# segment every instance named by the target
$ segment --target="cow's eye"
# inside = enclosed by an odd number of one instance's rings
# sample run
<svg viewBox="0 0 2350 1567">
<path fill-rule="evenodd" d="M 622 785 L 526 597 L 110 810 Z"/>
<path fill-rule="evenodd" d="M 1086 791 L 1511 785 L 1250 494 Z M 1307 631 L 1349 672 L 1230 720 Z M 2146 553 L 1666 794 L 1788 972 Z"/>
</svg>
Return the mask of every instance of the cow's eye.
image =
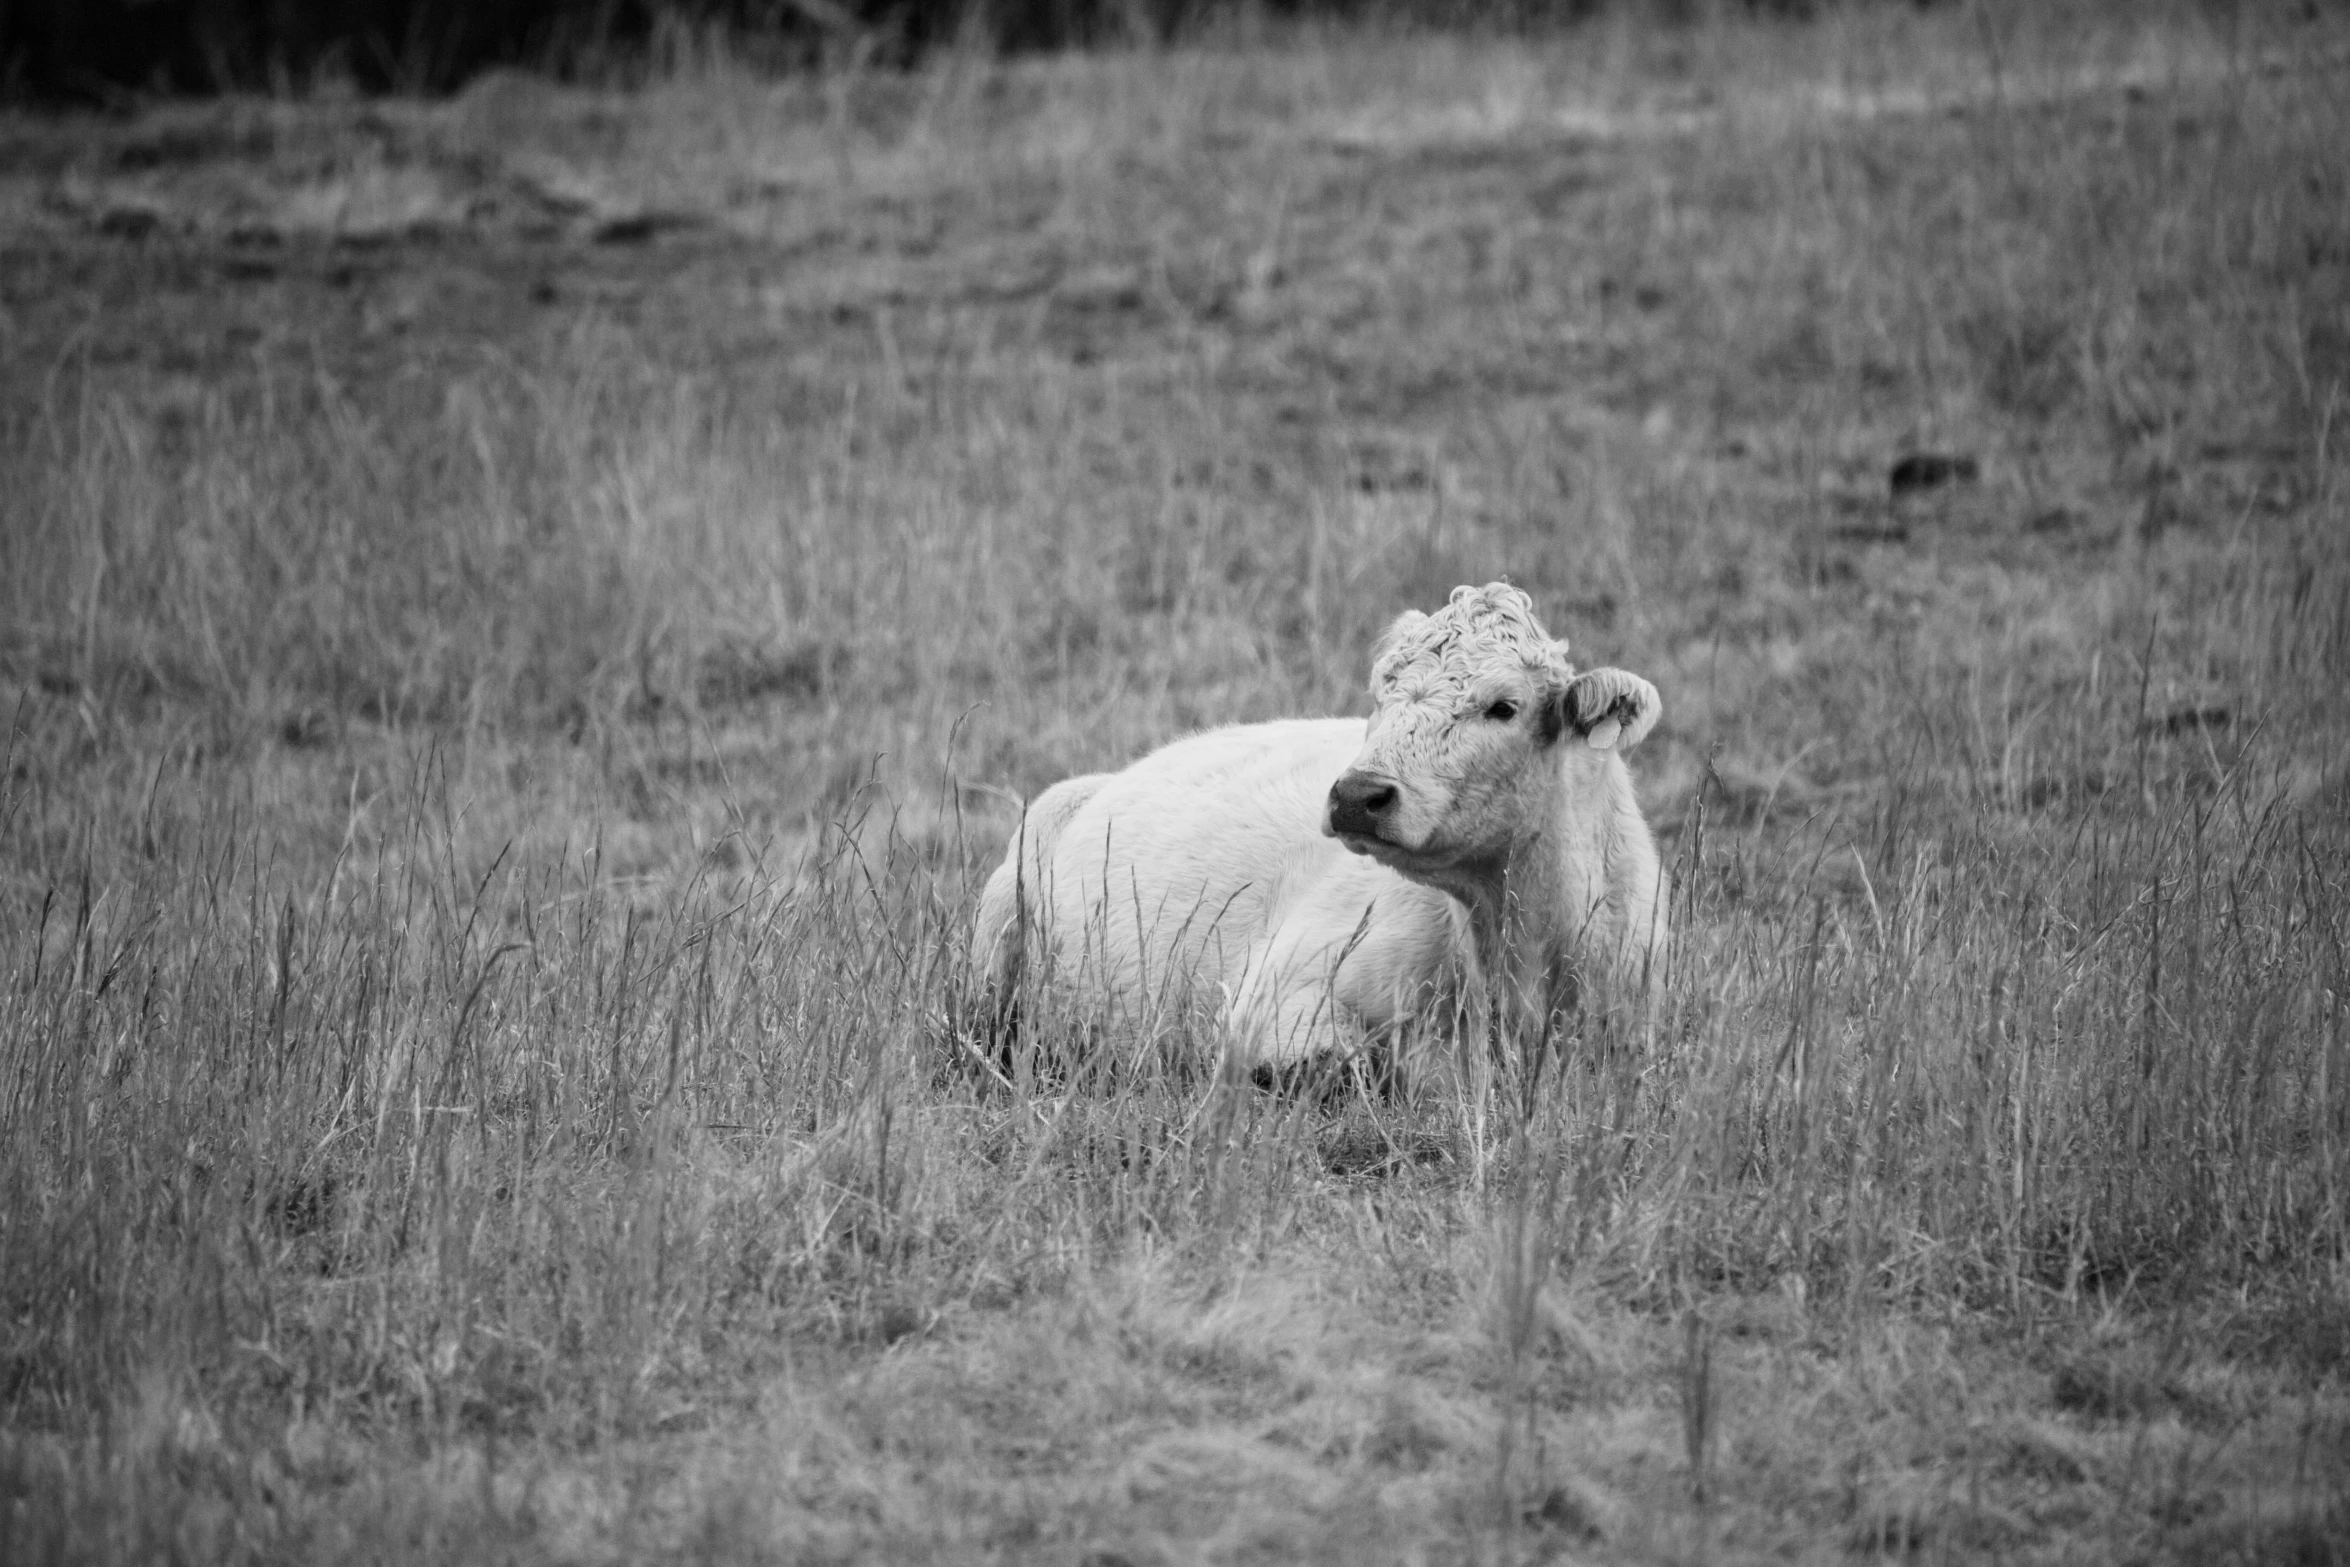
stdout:
<svg viewBox="0 0 2350 1567">
<path fill-rule="evenodd" d="M 1485 710 L 1485 716 L 1495 721 L 1508 722 L 1518 714 L 1518 704 L 1508 699 L 1500 699 L 1489 704 Z"/>
</svg>

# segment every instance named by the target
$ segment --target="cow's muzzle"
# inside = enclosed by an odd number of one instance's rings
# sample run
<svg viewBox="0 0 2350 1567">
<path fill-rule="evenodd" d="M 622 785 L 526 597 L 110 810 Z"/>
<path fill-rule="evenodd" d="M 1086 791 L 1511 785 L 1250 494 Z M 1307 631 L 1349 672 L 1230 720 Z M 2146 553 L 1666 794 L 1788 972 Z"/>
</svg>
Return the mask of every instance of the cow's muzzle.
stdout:
<svg viewBox="0 0 2350 1567">
<path fill-rule="evenodd" d="M 1325 832 L 1333 837 L 1381 839 L 1383 824 L 1392 820 L 1401 795 L 1394 781 L 1357 770 L 1345 773 L 1334 783 L 1329 793 L 1325 818 Z"/>
</svg>

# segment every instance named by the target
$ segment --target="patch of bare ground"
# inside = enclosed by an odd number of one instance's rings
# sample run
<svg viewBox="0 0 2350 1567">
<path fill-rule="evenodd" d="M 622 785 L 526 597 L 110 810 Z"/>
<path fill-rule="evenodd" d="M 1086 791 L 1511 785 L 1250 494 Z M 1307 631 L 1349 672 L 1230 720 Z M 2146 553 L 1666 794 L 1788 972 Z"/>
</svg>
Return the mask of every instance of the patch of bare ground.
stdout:
<svg viewBox="0 0 2350 1567">
<path fill-rule="evenodd" d="M 448 102 L 236 101 L 0 127 L 0 1559 L 731 1561 L 2339 1560 L 2350 1529 L 2344 1190 L 2350 1189 L 2350 581 L 2340 428 L 2350 370 L 2350 117 L 2334 17 L 1982 6 L 1669 27 L 1617 18 L 1529 42 L 1373 36 L 766 82 L 713 51 L 628 94 L 497 77 Z M 1024 794 L 1204 724 L 1358 707 L 1369 640 L 1396 610 L 1501 575 L 1529 589 L 1583 660 L 1638 669 L 1667 704 L 1636 771 L 1674 862 L 1680 962 L 1637 1050 L 1575 1050 L 1524 1099 L 1402 1104 L 1221 1082 L 1188 1013 L 1088 1018 L 1044 997 L 1003 1060 L 967 1029 L 967 910 Z"/>
</svg>

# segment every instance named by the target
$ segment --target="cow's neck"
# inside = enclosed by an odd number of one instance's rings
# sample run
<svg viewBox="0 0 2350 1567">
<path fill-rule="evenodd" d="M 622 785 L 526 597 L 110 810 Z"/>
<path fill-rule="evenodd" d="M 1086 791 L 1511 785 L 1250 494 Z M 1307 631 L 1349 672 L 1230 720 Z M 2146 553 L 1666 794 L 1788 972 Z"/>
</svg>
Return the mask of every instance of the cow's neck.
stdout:
<svg viewBox="0 0 2350 1567">
<path fill-rule="evenodd" d="M 1560 840 L 1567 821 L 1558 809 L 1546 809 L 1535 816 L 1543 826 L 1516 839 L 1501 857 L 1456 893 L 1468 907 L 1479 965 L 1503 1026 L 1512 1036 L 1529 1041 L 1546 1037 L 1553 1020 L 1576 1005 L 1578 981 L 1572 962 L 1569 932 L 1580 926 L 1579 911 L 1571 909 L 1566 845 Z"/>
</svg>

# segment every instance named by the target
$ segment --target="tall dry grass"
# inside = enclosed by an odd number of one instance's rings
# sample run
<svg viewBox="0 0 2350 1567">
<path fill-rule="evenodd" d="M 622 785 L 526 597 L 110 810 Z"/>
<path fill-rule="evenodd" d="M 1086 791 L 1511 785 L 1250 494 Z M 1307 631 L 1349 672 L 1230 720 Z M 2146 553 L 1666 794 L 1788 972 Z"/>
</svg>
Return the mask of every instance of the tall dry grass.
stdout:
<svg viewBox="0 0 2350 1567">
<path fill-rule="evenodd" d="M 1556 1477 L 1563 1408 L 1640 1377 L 1574 1317 L 1688 1312 L 1681 1466 L 1760 1529 L 1788 1475 L 1713 1428 L 1706 1309 L 1784 1297 L 1830 1321 L 2043 1323 L 2109 1305 L 2282 1297 L 2336 1322 L 2344 1244 L 2350 574 L 2336 417 L 2350 360 L 2345 112 L 2329 34 L 2133 30 L 1994 34 L 1933 18 L 1845 17 L 1814 28 L 1572 33 L 1550 53 L 1356 40 L 776 88 L 714 62 L 624 105 L 604 178 L 667 189 L 755 244 L 814 248 L 668 308 L 582 309 L 563 331 L 359 381 L 277 349 L 194 393 L 63 348 L 0 442 L 10 735 L 0 815 L 0 1553 L 13 1558 L 595 1555 L 599 1547 L 947 1558 L 1062 1547 L 1134 1515 L 1222 1552 L 1506 1555 L 1553 1528 L 1670 1552 L 1695 1546 Z M 994 1072 L 958 1033 L 967 910 L 1019 793 L 1202 724 L 1350 705 L 1372 632 L 1399 607 L 1505 572 L 1537 593 L 1585 655 L 1642 669 L 1666 692 L 1668 728 L 1638 761 L 1674 859 L 1681 958 L 1644 1054 L 1570 1058 L 1514 1117 L 1278 1096 L 1215 1079 L 1179 1028 L 1106 1070 Z M 727 1480 L 633 1513 L 618 1469 L 568 1501 L 512 1479 L 554 1454 L 612 1463 L 694 1441 Z M 418 120 L 423 145 L 554 155 L 580 102 L 472 99 Z M 1883 463 L 1917 444 L 1982 454 L 1980 486 L 1894 504 Z M 2340 1501 L 2319 1474 L 2241 1538 L 2317 1540 Z M 1290 1400 L 1236 1448 L 1173 1444 L 1256 1389 Z M 1139 1455 L 1090 1491 L 1089 1422 Z M 781 1489 L 726 1433 L 757 1430 L 790 1455 Z M 773 319 L 755 354 L 711 355 L 747 310 Z M 2070 71 L 2153 62 L 2147 86 L 2082 87 Z M 759 176 L 791 185 L 780 209 L 722 195 Z M 836 258 L 826 226 L 877 239 Z"/>
</svg>

